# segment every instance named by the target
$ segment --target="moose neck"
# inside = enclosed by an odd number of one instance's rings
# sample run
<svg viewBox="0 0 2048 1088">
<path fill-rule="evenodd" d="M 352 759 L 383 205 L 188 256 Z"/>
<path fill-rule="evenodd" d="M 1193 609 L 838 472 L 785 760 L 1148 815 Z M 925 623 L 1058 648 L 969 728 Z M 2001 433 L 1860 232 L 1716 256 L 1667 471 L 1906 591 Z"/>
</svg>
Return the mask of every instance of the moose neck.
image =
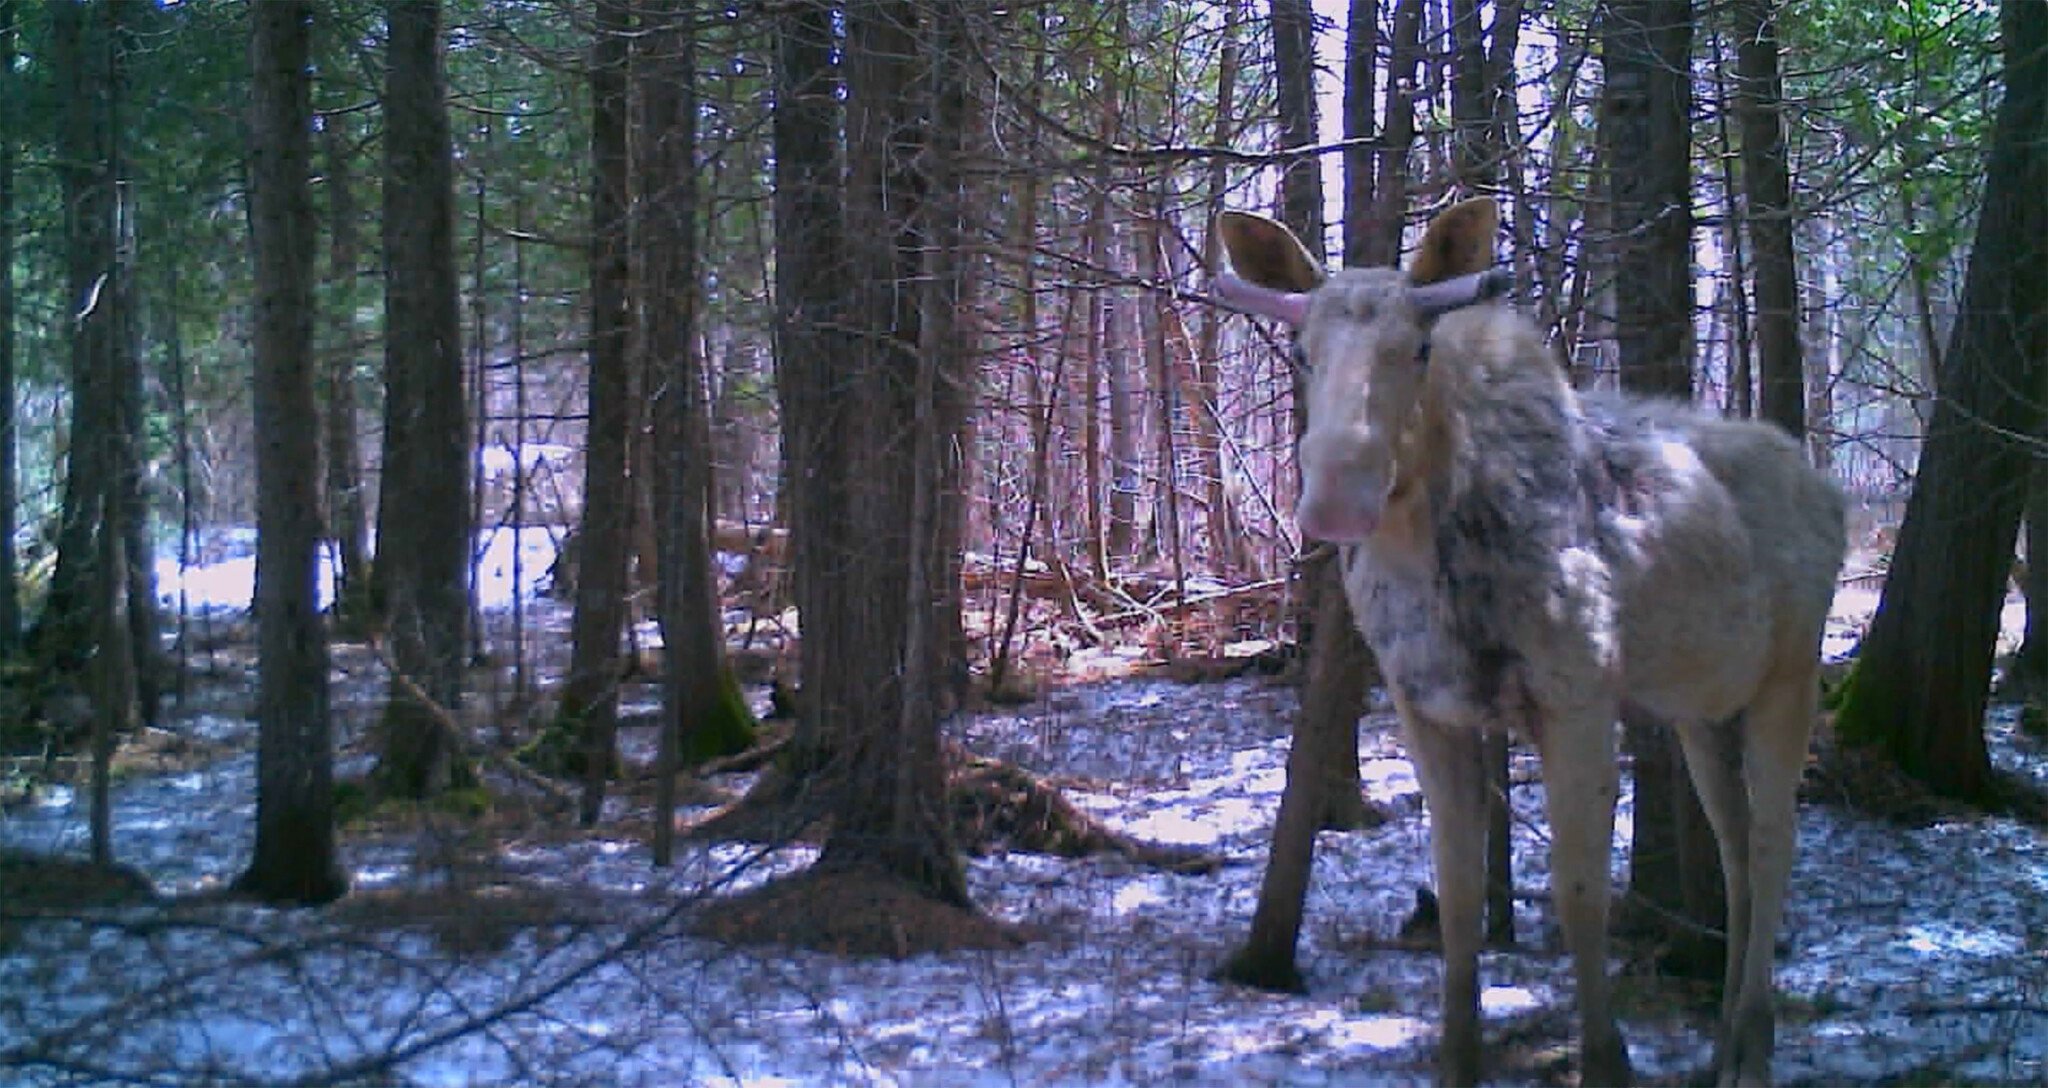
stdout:
<svg viewBox="0 0 2048 1088">
<path fill-rule="evenodd" d="M 1419 396 L 1414 417 L 1400 444 L 1394 494 L 1390 496 L 1389 523 L 1399 517 L 1421 530 L 1407 535 L 1413 544 L 1422 544 L 1433 534 L 1426 528 L 1455 508 L 1466 508 L 1480 491 L 1516 505 L 1525 501 L 1514 497 L 1533 488 L 1550 494 L 1569 487 L 1579 452 L 1575 447 L 1571 422 L 1579 413 L 1576 397 L 1533 329 L 1523 319 L 1490 306 L 1445 315 L 1432 330 L 1428 377 Z"/>
</svg>

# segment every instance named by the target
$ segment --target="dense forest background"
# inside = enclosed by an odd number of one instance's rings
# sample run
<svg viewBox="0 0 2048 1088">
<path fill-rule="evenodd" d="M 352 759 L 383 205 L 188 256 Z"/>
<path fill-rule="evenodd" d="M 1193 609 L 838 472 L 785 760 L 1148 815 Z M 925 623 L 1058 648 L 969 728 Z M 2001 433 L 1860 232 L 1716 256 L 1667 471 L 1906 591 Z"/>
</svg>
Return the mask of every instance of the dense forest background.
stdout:
<svg viewBox="0 0 2048 1088">
<path fill-rule="evenodd" d="M 1355 729 L 1373 677 L 1327 561 L 1293 526 L 1301 391 L 1285 332 L 1211 303 L 1218 212 L 1246 208 L 1282 219 L 1330 264 L 1396 263 L 1418 225 L 1459 198 L 1494 195 L 1515 296 L 1577 385 L 1656 391 L 1786 427 L 1853 500 L 1849 584 L 1883 594 L 1854 665 L 1831 671 L 1839 735 L 1938 793 L 1989 807 L 2022 803 L 1986 753 L 1986 702 L 2048 690 L 2048 635 L 1994 657 L 2010 582 L 2048 602 L 2048 563 L 2013 563 L 2047 532 L 2048 474 L 2036 469 L 2048 339 L 2048 3 L 1968 0 L 1193 0 L 934 2 L 927 0 L 0 2 L 0 391 L 13 405 L 0 446 L 0 736 L 22 788 L 82 760 L 96 861 L 117 856 L 108 780 L 122 744 L 229 686 L 259 723 L 256 849 L 238 889 L 268 901 L 327 903 L 348 889 L 335 827 L 396 804 L 527 790 L 586 826 L 617 820 L 622 789 L 666 865 L 686 767 L 765 767 L 744 796 L 692 835 L 777 840 L 829 827 L 811 881 L 884 877 L 973 918 L 954 808 L 963 765 L 1079 840 L 1105 833 L 1043 783 L 985 764 L 942 733 L 962 710 L 1040 698 L 1061 683 L 1156 668 L 1183 680 L 1269 667 L 1303 686 L 1273 869 L 1237 976 L 1266 984 L 1290 978 L 1307 854 L 1316 828 L 1362 824 Z M 1631 728 L 1643 896 L 1709 928 L 1717 907 L 1684 865 L 1704 832 L 1669 741 Z M 617 748 L 643 687 L 657 701 L 659 765 L 645 798 Z M 253 601 L 198 599 L 194 572 L 255 558 Z M 797 882 L 748 919 L 830 913 L 845 902 Z M 372 753 L 369 767 L 336 775 L 336 740 Z M 232 644 L 256 647 L 247 673 L 220 664 Z"/>
</svg>

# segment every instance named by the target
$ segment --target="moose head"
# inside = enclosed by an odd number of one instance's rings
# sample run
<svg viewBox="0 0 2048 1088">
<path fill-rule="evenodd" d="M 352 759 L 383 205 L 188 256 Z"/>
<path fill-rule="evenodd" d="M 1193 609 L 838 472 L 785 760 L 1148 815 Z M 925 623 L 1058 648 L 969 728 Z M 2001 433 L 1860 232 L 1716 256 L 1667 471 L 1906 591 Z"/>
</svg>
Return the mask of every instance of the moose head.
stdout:
<svg viewBox="0 0 2048 1088">
<path fill-rule="evenodd" d="M 1281 319 L 1296 327 L 1310 372 L 1308 428 L 1298 448 L 1304 485 L 1296 520 L 1304 535 L 1339 543 L 1360 542 L 1375 532 L 1390 496 L 1400 482 L 1401 447 L 1415 417 L 1428 363 L 1428 329 L 1435 317 L 1502 293 L 1508 284 L 1506 273 L 1491 268 L 1498 209 L 1491 199 L 1479 198 L 1457 204 L 1432 220 L 1411 269 L 1348 269 L 1329 276 L 1285 225 L 1254 213 L 1224 212 L 1217 224 L 1237 275 L 1225 274 L 1215 280 L 1215 297 L 1232 308 Z"/>
</svg>

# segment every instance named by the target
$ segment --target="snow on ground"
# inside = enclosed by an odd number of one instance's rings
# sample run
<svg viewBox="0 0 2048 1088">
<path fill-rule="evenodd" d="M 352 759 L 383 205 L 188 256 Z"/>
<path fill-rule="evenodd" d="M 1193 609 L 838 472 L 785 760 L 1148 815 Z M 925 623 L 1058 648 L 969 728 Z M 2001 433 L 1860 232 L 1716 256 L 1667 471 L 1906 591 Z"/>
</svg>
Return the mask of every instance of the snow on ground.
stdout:
<svg viewBox="0 0 2048 1088">
<path fill-rule="evenodd" d="M 1041 938 L 1019 951 L 873 960 L 719 945 L 684 933 L 691 904 L 806 865 L 807 848 L 694 847 L 668 872 L 651 870 L 642 844 L 613 834 L 557 834 L 477 847 L 458 821 L 425 819 L 416 831 L 343 841 L 357 894 L 326 911 L 283 912 L 204 897 L 245 866 L 253 832 L 253 726 L 240 716 L 194 713 L 169 728 L 231 754 L 183 770 L 126 777 L 114 788 L 115 850 L 178 902 L 0 923 L 0 1084 L 386 1082 L 425 1084 L 1403 1084 L 1431 1079 L 1439 971 L 1435 954 L 1386 946 L 1428 878 L 1426 816 L 1383 706 L 1366 719 L 1361 740 L 1365 788 L 1397 818 L 1374 830 L 1321 836 L 1300 953 L 1308 993 L 1276 996 L 1207 980 L 1245 934 L 1280 793 L 1294 692 L 1250 679 L 1195 687 L 1143 680 L 1055 690 L 1032 707 L 954 722 L 960 741 L 1053 778 L 1085 809 L 1136 835 L 1214 850 L 1226 863 L 1210 875 L 1170 875 L 1115 858 L 1069 860 L 1017 853 L 969 859 L 970 889 L 984 910 L 1035 927 Z M 1961 819 L 1911 831 L 1831 807 L 1807 805 L 1782 947 L 1776 1071 L 1782 1083 L 2048 1083 L 2048 834 L 2007 819 Z M 1571 1034 L 1569 973 L 1548 908 L 1541 791 L 1528 756 L 1518 755 L 1515 796 L 1519 950 L 1485 955 L 1488 1054 L 1500 1083 L 1558 1083 Z M 1712 1013 L 1623 959 L 1622 1012 L 1637 1071 L 1651 1083 L 1681 1083 L 1708 1061 Z M 493 896 L 505 884 L 541 890 L 539 921 L 459 939 L 379 914 L 377 894 L 453 884 L 474 889 L 461 904 L 480 924 L 533 906 Z M 85 798 L 59 786 L 0 819 L 0 847 L 82 855 L 86 834 Z M 249 583 L 231 540 L 184 584 L 193 602 L 245 607 Z M 2019 733 L 2012 711 L 1994 710 L 1989 732 L 1998 765 L 2048 787 L 2048 747 Z M 510 533 L 488 538 L 480 593 L 490 609 L 512 600 Z M 552 542 L 535 529 L 520 535 L 522 598 L 547 569 Z M 1859 622 L 1829 633 L 1830 656 L 1848 652 Z M 1615 859 L 1619 876 L 1630 810 L 1624 796 Z M 628 757 L 652 747 L 628 730 Z"/>
<path fill-rule="evenodd" d="M 975 750 L 1016 760 L 1069 784 L 1076 802 L 1128 831 L 1218 850 L 1228 863 L 1212 875 L 1169 875 L 1108 857 L 1076 861 L 1020 854 L 969 860 L 975 901 L 1000 916 L 1040 926 L 1044 938 L 1018 951 L 861 962 L 815 953 L 726 948 L 681 933 L 690 900 L 803 865 L 809 852 L 700 847 L 671 872 L 653 872 L 639 843 L 604 836 L 507 843 L 492 868 L 561 893 L 547 924 L 511 931 L 501 946 L 452 950 L 419 930 L 328 912 L 282 912 L 231 903 L 123 909 L 19 926 L 0 938 L 0 1081 L 43 1084 L 131 1077 L 183 1083 L 272 1082 L 354 1073 L 359 1081 L 431 1084 L 1387 1084 L 1429 1080 L 1438 969 L 1433 953 L 1383 948 L 1425 880 L 1426 828 L 1416 787 L 1383 712 L 1368 718 L 1363 740 L 1367 789 L 1399 818 L 1373 831 L 1322 836 L 1301 953 L 1309 993 L 1277 996 L 1207 981 L 1248 925 L 1280 790 L 1293 693 L 1249 680 L 1194 687 L 1133 681 L 1056 691 L 1033 708 L 958 722 L 955 733 Z M 1909 831 L 1826 807 L 1803 811 L 1800 853 L 1779 975 L 1784 996 L 1776 1059 L 1781 1081 L 1826 1084 L 1940 1078 L 2018 1084 L 2048 1081 L 2048 837 L 2006 819 L 1976 819 Z M 118 852 L 172 894 L 213 889 L 244 865 L 251 835 L 253 757 L 244 752 L 192 770 L 123 780 L 114 796 Z M 1492 1054 L 1526 1054 L 1499 1074 L 1505 1082 L 1553 1083 L 1570 1033 L 1568 974 L 1543 890 L 1540 786 L 1518 786 L 1516 876 L 1524 951 L 1487 954 L 1485 1006 Z M 1676 984 L 1624 984 L 1625 1025 L 1639 1072 L 1653 1082 L 1678 1083 L 1707 1062 L 1711 1014 L 1675 1001 Z M 411 839 L 344 844 L 360 892 L 445 880 L 431 831 Z M 61 790 L 0 821 L 0 846 L 79 853 L 85 833 L 82 798 Z M 1992 733 L 2001 763 L 2042 773 L 2048 755 L 2004 721 Z M 246 746 L 248 724 L 212 716 L 178 723 L 177 729 Z"/>
<path fill-rule="evenodd" d="M 195 537 L 191 545 L 195 558 L 193 567 L 181 569 L 175 548 L 158 556 L 154 571 L 158 594 L 169 607 L 177 607 L 181 593 L 188 610 L 242 611 L 250 607 L 255 579 L 255 537 L 253 529 L 214 529 Z M 529 604 L 543 592 L 564 528 L 528 525 L 521 528 L 495 528 L 478 533 L 473 543 L 476 598 L 485 610 L 509 608 L 515 597 Z M 335 556 L 330 548 L 322 547 L 316 555 L 315 589 L 322 610 L 332 605 Z"/>
</svg>

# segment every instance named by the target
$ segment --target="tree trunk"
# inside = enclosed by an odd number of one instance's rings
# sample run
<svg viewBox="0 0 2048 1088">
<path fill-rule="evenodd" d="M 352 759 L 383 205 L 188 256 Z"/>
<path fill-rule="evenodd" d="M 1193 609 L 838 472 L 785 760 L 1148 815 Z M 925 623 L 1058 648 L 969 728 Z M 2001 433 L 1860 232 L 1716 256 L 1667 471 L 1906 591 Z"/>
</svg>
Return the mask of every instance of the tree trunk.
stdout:
<svg viewBox="0 0 2048 1088">
<path fill-rule="evenodd" d="M 1283 149 L 1307 147 L 1316 144 L 1316 113 L 1314 87 L 1314 22 L 1309 0 L 1271 0 L 1271 18 L 1278 101 L 1279 139 Z M 1325 242 L 1320 164 L 1314 156 L 1300 156 L 1284 162 L 1280 185 L 1281 220 L 1289 225 L 1320 260 Z"/>
<path fill-rule="evenodd" d="M 72 395 L 71 443 L 58 539 L 58 562 L 30 645 L 47 670 L 84 677 L 96 701 L 95 773 L 104 772 L 116 731 L 153 716 L 156 686 L 151 573 L 140 567 L 149 557 L 139 466 L 142 420 L 139 359 L 132 332 L 133 210 L 123 197 L 117 108 L 123 64 L 120 5 L 66 4 L 52 7 L 52 67 L 63 76 L 58 168 L 64 204 Z M 105 783 L 95 780 L 95 821 L 101 814 Z"/>
<path fill-rule="evenodd" d="M 1756 414 L 1755 376 L 1752 361 L 1751 313 L 1746 285 L 1749 268 L 1737 206 L 1738 183 L 1734 156 L 1724 155 L 1720 157 L 1720 175 L 1727 214 L 1722 234 L 1729 265 L 1725 280 L 1732 337 L 1726 353 L 1729 388 L 1726 412 L 1738 418 L 1753 418 Z M 1716 74 L 1715 92 L 1726 102 L 1735 95 L 1729 88 L 1720 33 L 1711 36 L 1713 69 Z M 1718 134 L 1723 148 L 1730 143 L 1727 110 L 1717 111 Z"/>
<path fill-rule="evenodd" d="M 1380 0 L 1350 0 L 1347 21 L 1342 107 L 1342 136 L 1347 141 L 1363 141 L 1375 136 Z M 1375 150 L 1361 143 L 1347 147 L 1343 154 L 1343 255 L 1346 266 L 1363 262 L 1371 244 L 1369 237 L 1376 179 L 1374 171 Z"/>
<path fill-rule="evenodd" d="M 708 505 L 711 499 L 710 434 L 698 337 L 697 187 L 696 6 L 693 0 L 646 0 L 642 5 L 633 76 L 639 87 L 643 128 L 639 142 L 643 221 L 633 240 L 641 249 L 639 294 L 653 415 L 659 618 L 663 633 L 665 670 L 664 717 L 653 850 L 657 866 L 671 862 L 674 774 L 683 758 L 694 762 L 743 750 L 752 742 L 752 719 L 726 663 L 710 545 Z"/>
<path fill-rule="evenodd" d="M 2024 517 L 2024 560 L 2021 586 L 2026 602 L 2024 638 L 2009 669 L 2007 694 L 2021 697 L 2038 704 L 2048 697 L 2048 460 L 2036 457 L 2028 472 L 2028 491 Z"/>
<path fill-rule="evenodd" d="M 633 503 L 627 472 L 629 420 L 627 195 L 628 191 L 627 94 L 628 42 L 632 26 L 626 0 L 602 0 L 596 7 L 597 26 L 590 54 L 592 183 L 588 418 L 571 661 L 558 709 L 557 728 L 580 740 L 585 783 L 579 816 L 585 827 L 596 823 L 613 766 L 621 631 L 624 625 L 629 524 Z"/>
<path fill-rule="evenodd" d="M 1016 244 L 1021 255 L 1019 300 L 1021 333 L 1020 342 L 1025 361 L 1029 429 L 1026 509 L 1018 535 L 1014 574 L 1000 630 L 988 659 L 987 688 L 990 693 L 1013 693 L 1018 689 L 1011 681 L 1011 655 L 1021 611 L 1024 575 L 1035 547 L 1042 547 L 1035 536 L 1047 493 L 1051 453 L 1051 427 L 1064 373 L 1064 351 L 1056 351 L 1050 382 L 1041 378 L 1038 264 L 1035 256 L 1040 236 L 1040 173 L 1026 170 L 1016 179 L 1017 233 Z M 1047 55 L 1044 17 L 1033 16 L 1032 76 L 1028 86 L 1027 157 L 1036 162 L 1042 149 L 1042 111 L 1046 90 Z"/>
<path fill-rule="evenodd" d="M 1494 192 L 1500 188 L 1501 167 L 1507 146 L 1493 98 L 1503 82 L 1489 59 L 1481 33 L 1479 0 L 1452 0 L 1450 32 L 1454 62 L 1450 83 L 1454 136 L 1452 166 L 1460 188 L 1467 193 Z M 1483 757 L 1491 785 L 1485 796 L 1487 835 L 1486 932 L 1488 943 L 1504 947 L 1514 943 L 1509 791 L 1509 739 L 1504 732 L 1485 737 Z M 1519 9 L 1512 4 L 1496 11 L 1494 23 L 1504 65 L 1512 50 L 1513 34 L 1503 20 L 1519 20 Z"/>
<path fill-rule="evenodd" d="M 2044 372 L 2048 372 L 2048 263 L 2040 260 L 2039 242 L 2048 232 L 2048 72 L 2048 4 L 2008 0 L 2002 6 L 2006 90 L 1993 130 L 1983 198 L 1959 311 L 1938 378 L 1937 398 L 1883 593 L 1836 720 L 1843 738 L 1879 746 L 1907 772 L 1945 795 L 1982 802 L 1995 794 L 1982 727 L 1999 618 L 2034 451 L 2026 437 L 2039 433 Z"/>
<path fill-rule="evenodd" d="M 327 644 L 316 593 L 319 528 L 318 416 L 313 388 L 313 267 L 316 227 L 310 189 L 312 107 L 310 70 L 311 2 L 281 0 L 251 8 L 250 214 L 256 289 L 254 410 L 258 449 L 258 540 L 256 606 L 259 634 L 257 839 L 251 864 L 236 880 L 237 889 L 270 901 L 311 904 L 328 902 L 344 893 L 348 883 L 338 864 L 334 828 Z"/>
<path fill-rule="evenodd" d="M 386 267 L 385 444 L 378 532 L 378 562 L 394 676 L 383 718 L 377 781 L 394 796 L 423 797 L 473 780 L 456 728 L 463 680 L 470 533 L 463 368 L 454 260 L 451 140 L 445 102 L 444 44 L 439 0 L 392 0 L 386 9 L 389 29 L 384 100 L 386 157 L 382 225 Z"/>
<path fill-rule="evenodd" d="M 1605 23 L 1604 78 L 1600 117 L 1600 147 L 1605 160 L 1615 241 L 1615 279 L 1630 289 L 1615 292 L 1615 331 L 1626 386 L 1636 391 L 1689 399 L 1693 390 L 1690 258 L 1690 85 L 1687 76 L 1691 34 L 1689 0 L 1616 0 L 1609 5 Z"/>
<path fill-rule="evenodd" d="M 20 124 L 20 77 L 15 73 L 16 25 L 21 7 L 13 0 L 0 0 L 0 409 L 5 411 L 0 417 L 0 657 L 13 656 L 21 632 L 16 547 L 17 452 L 14 341 L 16 323 L 14 273 L 14 174 Z"/>
<path fill-rule="evenodd" d="M 1640 393 L 1690 400 L 1693 387 L 1690 180 L 1690 0 L 1630 0 L 1610 5 L 1605 30 L 1599 140 L 1609 185 L 1616 282 L 1632 286 L 1613 293 L 1622 385 Z M 1722 963 L 1719 943 L 1698 944 L 1703 933 L 1720 932 L 1726 908 L 1718 880 L 1707 882 L 1710 894 L 1699 895 L 1700 882 L 1688 879 L 1683 860 L 1717 866 L 1718 854 L 1689 779 L 1672 769 L 1683 765 L 1674 738 L 1662 724 L 1625 716 L 1625 743 L 1635 770 L 1635 828 L 1630 857 L 1631 893 L 1644 902 L 1668 906 L 1685 922 L 1667 929 L 1688 963 Z"/>
<path fill-rule="evenodd" d="M 1731 9 L 1737 46 L 1737 92 L 1735 109 L 1740 119 L 1742 176 L 1747 228 L 1755 280 L 1755 338 L 1760 379 L 1759 417 L 1776 423 L 1802 442 L 1806 438 L 1807 410 L 1796 269 L 1794 255 L 1790 179 L 1784 127 L 1774 0 L 1736 0 Z"/>
<path fill-rule="evenodd" d="M 1408 159 L 1415 137 L 1414 103 L 1422 58 L 1421 37 L 1425 0 L 1398 0 L 1394 9 L 1386 94 L 1387 102 L 1372 193 L 1373 203 L 1365 215 L 1359 256 L 1367 266 L 1392 266 L 1398 263 L 1408 195 Z M 1346 208 L 1347 222 L 1357 214 L 1356 209 Z M 1347 247 L 1347 264 L 1354 256 Z"/>
<path fill-rule="evenodd" d="M 1106 387 L 1110 471 L 1106 548 L 1113 564 L 1128 564 L 1136 553 L 1137 506 L 1140 489 L 1133 360 L 1137 357 L 1127 333 L 1133 322 L 1136 296 L 1122 288 L 1110 286 L 1112 267 L 1119 272 L 1134 265 L 1128 261 L 1128 245 L 1120 246 L 1111 216 L 1122 218 L 1127 210 L 1111 206 L 1109 191 L 1115 180 L 1105 155 L 1095 198 L 1096 265 L 1104 280 L 1100 289 L 1108 308 L 1105 323 L 1098 331 L 1107 352 Z M 1115 140 L 1123 129 L 1123 56 L 1111 53 L 1100 58 L 1103 62 L 1102 133 L 1104 140 Z M 1114 41 L 1130 41 L 1130 0 L 1115 0 Z"/>
<path fill-rule="evenodd" d="M 110 467 L 108 463 L 115 427 L 105 361 L 111 339 L 111 306 L 98 304 L 113 262 L 113 208 L 103 96 L 110 93 L 109 53 L 89 30 L 89 11 L 83 4 L 65 3 L 50 7 L 52 68 L 60 77 L 63 112 L 57 132 L 58 172 L 65 214 L 66 303 L 72 315 L 69 358 L 72 397 L 64 491 L 57 534 L 56 562 L 32 642 L 40 658 L 57 670 L 75 671 L 84 665 L 92 647 L 93 570 Z"/>
<path fill-rule="evenodd" d="M 1335 549 L 1319 548 L 1302 566 L 1303 601 L 1297 615 L 1307 656 L 1306 674 L 1287 765 L 1287 778 L 1259 897 L 1246 941 L 1218 971 L 1221 978 L 1270 989 L 1299 989 L 1295 957 L 1317 832 L 1326 827 L 1359 827 L 1368 819 L 1359 777 L 1357 735 L 1375 665 L 1352 618 Z M 1311 60 L 1307 5 L 1294 0 L 1274 0 L 1276 55 L 1282 62 L 1282 142 L 1291 147 L 1313 141 L 1312 103 L 1304 98 L 1287 105 L 1286 88 L 1306 97 L 1311 80 L 1286 77 L 1288 59 L 1308 70 Z M 1366 262 L 1376 246 L 1390 265 L 1399 247 L 1399 216 L 1380 234 L 1351 229 L 1348 224 L 1369 219 L 1360 207 L 1346 203 L 1346 264 Z M 1313 248 L 1320 241 L 1320 200 L 1288 195 L 1290 174 L 1283 175 L 1282 212 L 1310 217 L 1288 222 L 1297 237 Z M 1406 131 L 1412 133 L 1412 101 L 1399 94 L 1391 96 L 1386 131 L 1394 131 L 1399 110 L 1410 110 Z M 1294 426 L 1297 437 L 1306 426 L 1303 376 L 1296 374 Z M 1353 28 L 1346 49 L 1371 52 L 1376 35 Z M 1346 198 L 1369 198 L 1374 191 L 1347 178 Z M 1403 0 L 1411 18 L 1421 0 Z M 1360 66 L 1355 55 L 1346 65 L 1354 73 Z M 1361 160 L 1347 159 L 1348 170 Z"/>
<path fill-rule="evenodd" d="M 1255 562 L 1227 484 L 1222 454 L 1223 428 L 1220 412 L 1219 349 L 1220 315 L 1212 312 L 1203 318 L 1199 343 L 1192 366 L 1194 377 L 1187 391 L 1192 407 L 1197 464 L 1205 494 L 1205 527 L 1211 563 L 1221 574 L 1250 569 Z M 1225 0 L 1218 63 L 1214 144 L 1227 147 L 1236 134 L 1235 99 L 1242 51 L 1238 39 L 1242 0 Z M 1212 224 L 1224 208 L 1228 187 L 1228 168 L 1219 159 L 1210 165 L 1206 187 L 1207 221 Z M 1221 255 L 1220 237 L 1210 229 L 1204 236 L 1203 266 L 1217 268 Z"/>
<path fill-rule="evenodd" d="M 144 488 L 144 452 L 148 440 L 136 276 L 138 254 L 136 186 L 132 184 L 124 152 L 120 106 L 124 96 L 132 31 L 126 24 L 137 9 L 122 3 L 99 4 L 95 10 L 108 51 L 109 82 L 104 89 L 108 183 L 112 186 L 114 257 L 103 290 L 112 321 L 110 350 L 107 359 L 115 425 L 109 476 L 114 514 L 109 515 L 105 524 L 122 537 L 119 608 L 124 612 L 127 650 L 138 722 L 155 726 L 163 677 L 147 497 Z"/>
<path fill-rule="evenodd" d="M 804 0 L 781 9 L 778 16 L 775 103 L 773 114 L 777 394 L 782 413 L 783 488 L 778 502 L 789 527 L 792 591 L 803 625 L 797 719 L 787 768 L 794 779 L 822 769 L 840 745 L 837 733 L 846 723 L 826 715 L 824 672 L 831 667 L 824 627 L 843 557 L 836 548 L 848 515 L 838 477 L 809 475 L 815 466 L 830 467 L 840 445 L 844 416 L 833 411 L 831 363 L 850 350 L 845 301 L 844 179 L 839 148 L 842 85 L 836 64 L 835 5 L 825 0 Z M 800 826 L 805 814 L 794 814 L 790 827 Z"/>
<path fill-rule="evenodd" d="M 1103 478 L 1102 404 L 1097 401 L 1107 376 L 1112 383 L 1117 378 L 1105 374 L 1105 358 L 1117 315 L 1116 297 L 1106 274 L 1112 260 L 1113 229 L 1110 220 L 1109 191 L 1114 181 L 1108 156 L 1102 156 L 1095 171 L 1085 241 L 1089 271 L 1096 281 L 1088 291 L 1087 363 L 1083 374 L 1084 392 L 1074 403 L 1084 416 L 1082 455 L 1087 483 L 1085 510 L 1092 572 L 1098 580 L 1108 580 L 1112 558 L 1123 559 L 1126 553 L 1117 546 L 1116 509 L 1110 495 L 1121 477 L 1113 468 L 1106 488 Z M 1119 60 L 1098 54 L 1093 58 L 1101 86 L 1099 139 L 1112 142 L 1118 134 Z M 1121 425 L 1114 417 L 1117 397 L 1113 386 L 1108 403 L 1112 413 L 1110 463 L 1117 464 L 1116 446 Z M 1106 365 L 1116 368 L 1113 356 Z"/>
<path fill-rule="evenodd" d="M 1176 431 L 1182 394 L 1168 348 L 1168 328 L 1175 323 L 1171 297 L 1163 291 L 1147 292 L 1148 304 L 1142 312 L 1146 363 L 1157 401 L 1157 444 L 1159 489 L 1152 517 L 1157 554 L 1170 564 L 1177 597 L 1186 599 L 1186 571 L 1181 544 L 1180 478 Z M 1146 253 L 1141 268 L 1152 283 L 1166 285 L 1173 277 L 1165 253 L 1170 208 L 1166 177 L 1160 175 L 1150 186 L 1151 208 L 1139 237 Z"/>
<path fill-rule="evenodd" d="M 863 334 L 840 359 L 806 361 L 804 412 L 825 410 L 821 440 L 795 452 L 792 469 L 805 505 L 797 522 L 813 540 L 806 557 L 827 564 L 820 593 L 804 610 L 805 708 L 828 721 L 841 748 L 831 772 L 832 825 L 818 864 L 821 872 L 874 871 L 952 905 L 969 906 L 963 868 L 947 831 L 935 688 L 943 640 L 947 512 L 939 507 L 953 480 L 962 421 L 941 384 L 964 383 L 963 354 L 945 342 L 959 297 L 954 147 L 964 124 L 966 67 L 953 40 L 966 8 L 873 0 L 846 13 L 848 191 L 845 235 L 852 261 L 853 325 Z M 837 505 L 845 517 L 818 516 Z"/>
<path fill-rule="evenodd" d="M 370 612 L 369 527 L 360 459 L 355 372 L 357 359 L 354 295 L 358 273 L 359 214 L 353 192 L 352 159 L 341 118 L 330 118 L 322 132 L 330 226 L 329 275 L 333 299 L 333 340 L 320 377 L 320 401 L 325 410 L 320 421 L 324 447 L 326 534 L 335 542 L 334 609 L 348 627 L 367 619 Z"/>
</svg>

